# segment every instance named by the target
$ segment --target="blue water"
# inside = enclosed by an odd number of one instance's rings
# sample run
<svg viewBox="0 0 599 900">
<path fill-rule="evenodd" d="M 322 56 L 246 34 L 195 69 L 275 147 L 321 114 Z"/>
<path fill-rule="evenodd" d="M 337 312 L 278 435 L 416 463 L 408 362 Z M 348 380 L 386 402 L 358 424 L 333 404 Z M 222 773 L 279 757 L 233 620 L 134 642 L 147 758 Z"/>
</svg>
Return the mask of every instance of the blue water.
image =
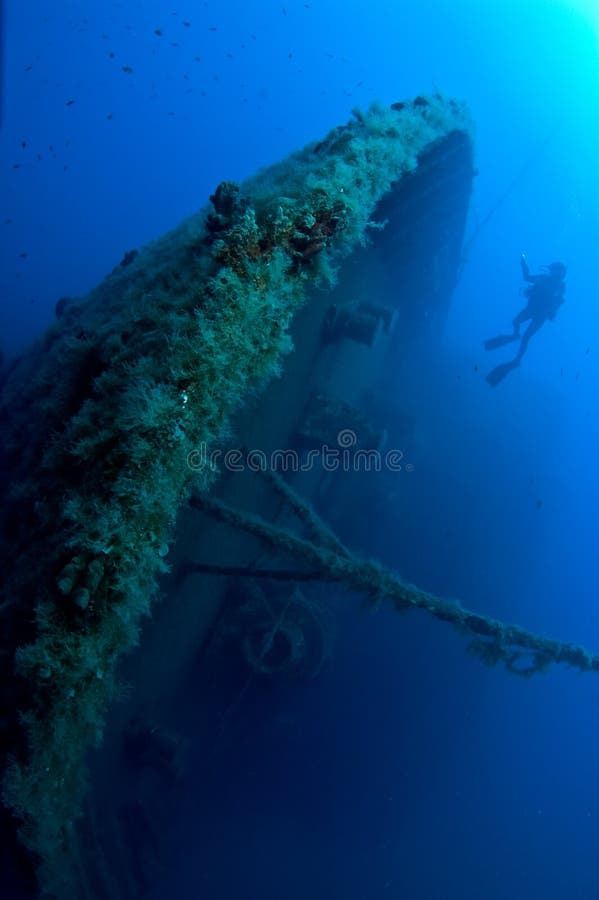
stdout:
<svg viewBox="0 0 599 900">
<path fill-rule="evenodd" d="M 125 252 L 157 236 L 200 207 L 221 179 L 239 180 L 322 134 L 374 99 L 388 103 L 437 88 L 468 101 L 475 123 L 477 168 L 468 235 L 474 235 L 437 358 L 407 366 L 405 390 L 418 419 L 406 451 L 415 469 L 397 487 L 404 515 L 365 525 L 358 515 L 344 537 L 422 586 L 491 615 L 599 650 L 597 591 L 599 283 L 599 12 L 593 0 L 486 3 L 434 0 L 410 4 L 329 0 L 232 3 L 94 2 L 4 2 L 2 131 L 0 138 L 0 343 L 6 357 L 23 348 L 52 321 L 57 297 L 85 294 L 117 263 Z M 268 900 L 405 898 L 409 900 L 593 900 L 599 896 L 599 759 L 599 680 L 556 669 L 527 681 L 484 666 L 464 652 L 464 641 L 438 623 L 381 611 L 341 619 L 333 663 L 308 685 L 249 692 L 230 733 L 208 765 L 202 761 L 166 840 L 170 864 L 150 893 L 154 897 Z M 568 264 L 567 303 L 533 340 L 521 368 L 494 391 L 485 382 L 484 338 L 506 329 L 521 304 L 519 254 L 526 250 L 533 271 L 558 258 Z"/>
</svg>

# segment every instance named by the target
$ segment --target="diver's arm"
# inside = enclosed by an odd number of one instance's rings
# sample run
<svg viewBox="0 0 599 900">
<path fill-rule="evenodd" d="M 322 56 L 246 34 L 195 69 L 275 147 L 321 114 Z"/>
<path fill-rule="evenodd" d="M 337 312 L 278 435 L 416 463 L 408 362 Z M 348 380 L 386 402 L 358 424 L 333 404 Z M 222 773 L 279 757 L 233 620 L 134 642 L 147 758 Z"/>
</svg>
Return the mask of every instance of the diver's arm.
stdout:
<svg viewBox="0 0 599 900">
<path fill-rule="evenodd" d="M 534 284 L 535 276 L 531 276 L 527 260 L 525 254 L 523 253 L 520 258 L 520 262 L 522 271 L 523 279 Z"/>
<path fill-rule="evenodd" d="M 552 321 L 556 318 L 558 310 L 563 304 L 565 300 L 565 287 L 562 287 L 560 291 L 556 294 L 553 305 L 547 316 L 548 319 Z"/>
<path fill-rule="evenodd" d="M 523 278 L 526 281 L 532 284 L 536 284 L 545 280 L 547 276 L 544 274 L 539 274 L 535 275 L 531 274 L 529 268 L 528 263 L 524 254 L 522 254 L 520 259 Z"/>
</svg>

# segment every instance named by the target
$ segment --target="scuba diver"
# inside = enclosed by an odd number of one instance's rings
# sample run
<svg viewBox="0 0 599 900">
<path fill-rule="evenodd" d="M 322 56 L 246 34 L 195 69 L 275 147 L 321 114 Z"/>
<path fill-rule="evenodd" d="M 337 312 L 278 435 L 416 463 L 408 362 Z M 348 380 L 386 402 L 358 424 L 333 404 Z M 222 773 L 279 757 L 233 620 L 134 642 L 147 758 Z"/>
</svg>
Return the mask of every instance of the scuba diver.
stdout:
<svg viewBox="0 0 599 900">
<path fill-rule="evenodd" d="M 518 367 L 532 337 L 542 326 L 546 320 L 554 320 L 559 308 L 564 303 L 566 266 L 560 262 L 555 262 L 546 267 L 547 271 L 537 275 L 531 275 L 525 255 L 521 255 L 521 265 L 523 277 L 528 284 L 524 291 L 527 298 L 527 304 L 512 321 L 513 333 L 506 335 L 500 335 L 484 342 L 485 350 L 492 350 L 520 339 L 520 345 L 517 355 L 509 362 L 496 367 L 485 377 L 489 384 L 496 386 L 514 369 Z M 529 323 L 521 338 L 520 328 L 525 322 Z"/>
</svg>

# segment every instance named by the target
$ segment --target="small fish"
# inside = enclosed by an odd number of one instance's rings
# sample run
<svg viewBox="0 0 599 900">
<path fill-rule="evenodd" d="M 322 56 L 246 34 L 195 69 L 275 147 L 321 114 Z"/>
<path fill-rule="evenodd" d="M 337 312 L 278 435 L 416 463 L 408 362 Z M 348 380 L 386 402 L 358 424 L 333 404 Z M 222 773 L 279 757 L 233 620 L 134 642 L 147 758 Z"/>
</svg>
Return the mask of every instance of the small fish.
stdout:
<svg viewBox="0 0 599 900">
<path fill-rule="evenodd" d="M 591 349 L 588 345 L 585 351 L 585 355 L 587 355 L 589 354 Z"/>
<path fill-rule="evenodd" d="M 228 52 L 227 51 L 226 56 L 229 59 L 233 59 L 234 57 L 232 53 Z"/>
<path fill-rule="evenodd" d="M 475 364 L 474 367 L 474 371 L 477 372 L 479 371 L 479 367 L 478 364 Z"/>
<path fill-rule="evenodd" d="M 21 169 L 20 168 L 20 164 L 16 163 L 12 165 L 13 170 Z"/>
<path fill-rule="evenodd" d="M 183 26 L 188 28 L 191 26 L 191 22 L 186 20 L 184 21 L 183 22 Z"/>
<path fill-rule="evenodd" d="M 537 499 L 535 505 L 537 510 L 540 510 L 543 506 L 543 500 L 541 499 Z"/>
<path fill-rule="evenodd" d="M 155 30 L 154 28 L 154 34 L 157 36 L 163 36 L 163 32 L 160 28 L 156 28 Z"/>
<path fill-rule="evenodd" d="M 208 30 L 213 31 L 211 32 L 215 32 L 218 30 L 217 26 L 209 26 Z"/>
<path fill-rule="evenodd" d="M 194 61 L 199 62 L 201 61 L 201 57 L 199 56 L 194 56 Z"/>
<path fill-rule="evenodd" d="M 133 73 L 134 69 L 130 66 L 122 66 L 121 68 L 123 72 L 129 74 Z"/>
<path fill-rule="evenodd" d="M 108 57 L 110 58 L 114 58 L 115 57 L 115 53 L 111 51 L 108 53 Z"/>
<path fill-rule="evenodd" d="M 26 148 L 27 144 L 28 143 L 24 140 L 22 140 L 21 142 L 21 146 L 24 150 Z"/>
<path fill-rule="evenodd" d="M 66 101 L 66 106 L 69 107 L 75 104 L 75 99 L 68 99 L 70 100 Z"/>
<path fill-rule="evenodd" d="M 19 258 L 24 259 L 26 259 L 28 255 L 27 252 L 22 252 L 19 254 Z"/>
<path fill-rule="evenodd" d="M 110 113 L 106 115 L 106 119 L 111 120 L 113 118 L 113 114 L 111 113 Z"/>
</svg>

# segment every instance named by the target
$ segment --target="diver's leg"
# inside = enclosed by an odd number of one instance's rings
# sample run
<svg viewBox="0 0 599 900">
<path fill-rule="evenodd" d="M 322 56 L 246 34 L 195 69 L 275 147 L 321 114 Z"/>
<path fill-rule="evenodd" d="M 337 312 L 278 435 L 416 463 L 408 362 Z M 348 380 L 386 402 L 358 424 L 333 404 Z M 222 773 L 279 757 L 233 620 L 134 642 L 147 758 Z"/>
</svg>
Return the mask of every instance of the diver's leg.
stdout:
<svg viewBox="0 0 599 900">
<path fill-rule="evenodd" d="M 512 321 L 513 330 L 511 334 L 501 334 L 484 341 L 485 350 L 493 350 L 503 346 L 519 339 L 520 335 L 520 328 L 523 323 L 531 318 L 531 314 L 528 305 Z"/>
<path fill-rule="evenodd" d="M 532 318 L 527 328 L 522 337 L 519 350 L 513 362 L 519 364 L 528 347 L 528 344 L 533 335 L 541 328 L 544 323 L 544 318 Z"/>
<path fill-rule="evenodd" d="M 518 314 L 512 321 L 513 331 L 514 336 L 519 336 L 520 328 L 524 322 L 528 321 L 533 317 L 528 306 L 521 310 Z"/>
</svg>

